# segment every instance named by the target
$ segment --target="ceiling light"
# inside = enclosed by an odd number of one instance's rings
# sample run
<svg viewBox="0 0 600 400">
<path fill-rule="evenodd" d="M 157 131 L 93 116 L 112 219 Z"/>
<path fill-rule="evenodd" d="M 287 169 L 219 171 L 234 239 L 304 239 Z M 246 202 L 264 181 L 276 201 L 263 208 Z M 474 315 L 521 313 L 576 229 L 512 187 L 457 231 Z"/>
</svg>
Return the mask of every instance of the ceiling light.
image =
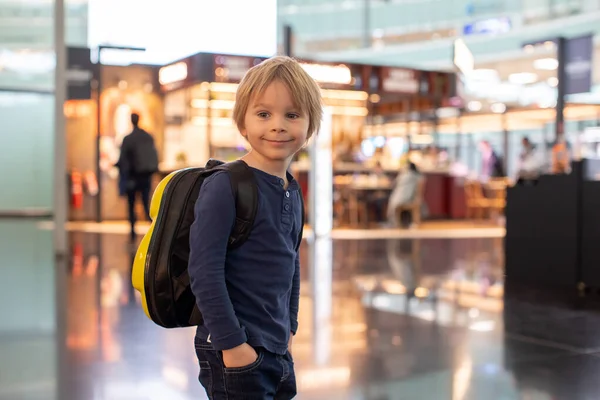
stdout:
<svg viewBox="0 0 600 400">
<path fill-rule="evenodd" d="M 434 141 L 432 136 L 427 134 L 413 134 L 410 138 L 411 143 L 413 144 L 426 145 L 430 144 Z M 419 297 L 425 297 L 429 294 L 428 293 L 427 291 L 427 295 L 422 295 L 424 294 L 423 290 L 419 290 L 418 292 L 421 296 L 417 295 L 417 291 L 415 291 L 415 295 Z M 423 288 L 418 288 L 419 289 L 421 289 L 428 290 Z"/>
<path fill-rule="evenodd" d="M 429 291 L 427 288 L 419 287 L 415 289 L 414 293 L 416 297 L 423 298 L 428 297 L 430 292 Z M 428 144 L 432 142 L 428 141 L 424 142 L 421 144 Z M 413 141 L 414 143 L 414 141 L 411 137 L 411 141 Z M 425 136 L 423 135 L 418 135 L 421 136 Z M 427 136 L 431 137 L 428 135 L 427 135 Z"/>
<path fill-rule="evenodd" d="M 458 117 L 460 112 L 458 108 L 454 107 L 439 107 L 435 112 L 436 116 L 443 119 L 448 118 Z"/>
<path fill-rule="evenodd" d="M 556 99 L 546 99 L 548 100 L 540 101 L 539 104 L 538 104 L 540 108 L 546 108 L 544 109 L 551 108 L 555 108 L 557 103 Z"/>
<path fill-rule="evenodd" d="M 461 38 L 455 40 L 454 44 L 453 57 L 453 61 L 456 66 L 463 74 L 468 74 L 472 72 L 474 68 L 474 57 L 472 53 L 466 44 Z"/>
<path fill-rule="evenodd" d="M 384 30 L 382 29 L 375 29 L 372 33 L 372 37 L 376 39 L 380 39 L 384 37 Z"/>
<path fill-rule="evenodd" d="M 490 320 L 488 321 L 479 321 L 472 324 L 469 327 L 470 330 L 480 332 L 490 332 L 494 330 L 495 328 L 495 322 Z"/>
<path fill-rule="evenodd" d="M 491 108 L 492 112 L 500 114 L 505 112 L 506 110 L 506 105 L 502 103 L 495 103 L 491 105 Z"/>
<path fill-rule="evenodd" d="M 296 5 L 290 5 L 283 9 L 285 14 L 295 14 L 299 12 L 299 7 Z"/>
<path fill-rule="evenodd" d="M 557 87 L 558 85 L 558 78 L 556 77 L 551 77 L 547 79 L 547 84 L 552 87 Z"/>
<path fill-rule="evenodd" d="M 379 103 L 381 99 L 380 95 L 378 94 L 371 94 L 369 98 L 369 100 L 373 103 Z"/>
<path fill-rule="evenodd" d="M 534 68 L 540 70 L 556 70 L 558 67 L 558 62 L 559 61 L 554 58 L 541 58 L 543 59 L 538 59 L 533 62 Z"/>
<path fill-rule="evenodd" d="M 342 2 L 341 7 L 346 10 L 350 10 L 356 8 L 356 4 L 353 4 L 355 3 L 349 0 L 345 0 L 347 1 Z"/>
<path fill-rule="evenodd" d="M 469 101 L 467 105 L 467 109 L 470 111 L 472 111 L 476 112 L 481 110 L 482 108 L 482 103 L 478 101 Z"/>
<path fill-rule="evenodd" d="M 497 70 L 491 69 L 474 69 L 468 75 L 468 79 L 476 81 L 490 81 L 499 82 L 499 75 Z"/>
<path fill-rule="evenodd" d="M 522 85 L 529 84 L 536 82 L 538 78 L 537 74 L 533 73 L 525 72 L 521 72 L 519 73 L 514 73 L 509 75 L 509 82 L 514 84 L 518 84 Z"/>
</svg>

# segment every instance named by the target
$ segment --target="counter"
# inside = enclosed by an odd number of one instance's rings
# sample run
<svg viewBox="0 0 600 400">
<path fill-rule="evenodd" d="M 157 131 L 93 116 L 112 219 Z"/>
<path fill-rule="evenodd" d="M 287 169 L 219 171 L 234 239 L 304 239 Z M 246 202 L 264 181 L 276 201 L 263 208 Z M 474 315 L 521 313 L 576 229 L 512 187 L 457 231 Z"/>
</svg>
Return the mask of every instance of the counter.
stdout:
<svg viewBox="0 0 600 400">
<path fill-rule="evenodd" d="M 584 160 L 572 163 L 572 173 L 565 175 L 545 175 L 540 177 L 536 184 L 528 186 L 515 186 L 507 190 L 505 251 L 506 255 L 506 280 L 541 285 L 576 287 L 580 283 L 600 288 L 600 249 L 597 245 L 600 239 L 600 182 L 595 180 L 595 172 L 600 166 L 600 160 Z"/>
<path fill-rule="evenodd" d="M 463 178 L 455 177 L 445 170 L 434 170 L 422 172 L 426 180 L 424 197 L 424 201 L 427 207 L 427 219 L 461 219 L 466 217 L 466 208 Z M 372 172 L 371 168 L 366 167 L 355 164 L 336 164 L 333 171 L 334 177 L 347 175 L 351 179 L 366 180 L 352 177 L 358 175 L 365 175 Z M 306 198 L 308 194 L 308 168 L 303 168 L 297 164 L 292 168 L 292 172 L 300 184 Z M 390 192 L 393 188 L 393 182 L 398 173 L 397 169 L 384 170 L 389 182 L 378 186 L 374 185 L 371 190 L 378 190 Z"/>
</svg>

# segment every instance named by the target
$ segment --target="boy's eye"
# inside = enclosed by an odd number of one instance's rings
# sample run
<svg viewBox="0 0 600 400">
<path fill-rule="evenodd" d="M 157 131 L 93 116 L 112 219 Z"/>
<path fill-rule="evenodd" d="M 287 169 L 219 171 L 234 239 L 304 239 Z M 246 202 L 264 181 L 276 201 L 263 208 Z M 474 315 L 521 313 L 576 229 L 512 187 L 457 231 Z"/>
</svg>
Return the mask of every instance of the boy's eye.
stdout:
<svg viewBox="0 0 600 400">
<path fill-rule="evenodd" d="M 267 118 L 269 117 L 269 113 L 265 112 L 260 112 L 256 115 L 259 116 L 261 118 Z"/>
<path fill-rule="evenodd" d="M 287 118 L 294 119 L 296 119 L 300 117 L 299 114 L 295 113 L 288 113 L 287 116 Z"/>
</svg>

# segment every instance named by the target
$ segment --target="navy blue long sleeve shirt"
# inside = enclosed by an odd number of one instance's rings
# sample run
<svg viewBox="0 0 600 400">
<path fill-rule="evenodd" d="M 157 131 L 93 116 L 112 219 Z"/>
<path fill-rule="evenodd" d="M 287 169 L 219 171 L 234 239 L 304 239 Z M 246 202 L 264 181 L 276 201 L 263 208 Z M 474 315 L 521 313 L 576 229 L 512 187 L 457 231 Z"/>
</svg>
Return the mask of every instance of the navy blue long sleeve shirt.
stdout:
<svg viewBox="0 0 600 400">
<path fill-rule="evenodd" d="M 198 327 L 197 337 L 210 341 L 216 350 L 226 350 L 240 345 L 246 342 L 253 347 L 262 347 L 273 353 L 285 355 L 290 334 L 297 331 L 300 284 L 299 255 L 296 249 L 298 243 L 302 221 L 301 196 L 298 183 L 288 174 L 289 185 L 286 190 L 284 180 L 252 167 L 258 186 L 258 208 L 254 224 L 247 241 L 238 248 L 228 252 L 227 243 L 235 221 L 235 201 L 228 172 L 220 171 L 207 178 L 202 185 L 195 207 L 195 219 L 190 232 L 190 248 L 189 271 L 192 289 L 204 319 L 204 324 Z"/>
</svg>

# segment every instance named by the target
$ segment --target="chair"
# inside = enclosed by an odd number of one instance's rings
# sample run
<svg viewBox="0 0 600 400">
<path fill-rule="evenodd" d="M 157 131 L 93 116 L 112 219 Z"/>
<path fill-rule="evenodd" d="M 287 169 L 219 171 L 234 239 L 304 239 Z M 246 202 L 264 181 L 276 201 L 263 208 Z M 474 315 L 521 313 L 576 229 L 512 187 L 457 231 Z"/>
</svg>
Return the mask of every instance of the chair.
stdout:
<svg viewBox="0 0 600 400">
<path fill-rule="evenodd" d="M 504 208 L 504 200 L 500 198 L 486 198 L 483 193 L 481 182 L 472 180 L 465 182 L 465 188 L 466 210 L 467 218 L 483 219 L 485 211 L 499 210 L 498 211 Z"/>
<path fill-rule="evenodd" d="M 421 177 L 418 182 L 414 198 L 413 198 L 412 202 L 398 206 L 395 211 L 396 218 L 400 222 L 401 213 L 404 211 L 408 211 L 411 212 L 412 219 L 412 223 L 417 227 L 421 222 L 421 214 L 422 206 L 424 199 L 425 185 L 426 181 L 424 177 Z"/>
</svg>

